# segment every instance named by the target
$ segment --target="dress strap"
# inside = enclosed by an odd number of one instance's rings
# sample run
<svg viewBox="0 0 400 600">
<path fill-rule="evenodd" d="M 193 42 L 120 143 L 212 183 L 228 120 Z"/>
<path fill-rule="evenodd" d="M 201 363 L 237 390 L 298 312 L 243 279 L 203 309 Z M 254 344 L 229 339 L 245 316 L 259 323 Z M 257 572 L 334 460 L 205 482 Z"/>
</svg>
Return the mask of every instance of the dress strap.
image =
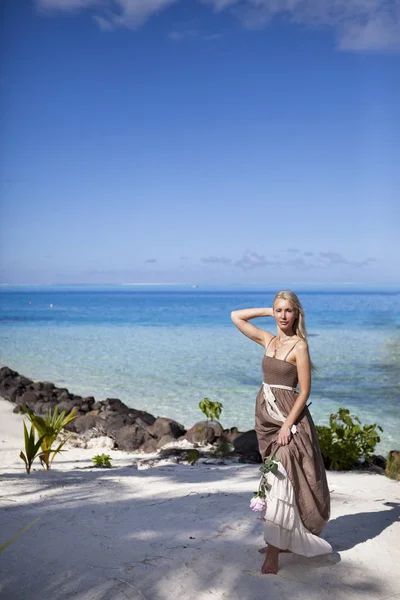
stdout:
<svg viewBox="0 0 400 600">
<path fill-rule="evenodd" d="M 267 346 L 265 350 L 266 354 L 267 352 L 269 347 L 271 342 L 272 342 L 272 340 L 277 336 L 273 336 L 269 341 Z"/>
<path fill-rule="evenodd" d="M 297 344 L 300 340 L 301 339 L 297 340 L 290 350 L 288 352 L 283 360 L 286 361 L 287 358 Z"/>
</svg>

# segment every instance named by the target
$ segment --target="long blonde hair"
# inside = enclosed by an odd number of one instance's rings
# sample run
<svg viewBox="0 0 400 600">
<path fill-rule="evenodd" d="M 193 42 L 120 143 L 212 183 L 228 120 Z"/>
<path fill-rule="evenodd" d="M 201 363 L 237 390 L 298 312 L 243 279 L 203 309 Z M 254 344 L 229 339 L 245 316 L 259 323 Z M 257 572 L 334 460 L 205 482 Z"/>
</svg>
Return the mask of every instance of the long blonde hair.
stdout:
<svg viewBox="0 0 400 600">
<path fill-rule="evenodd" d="M 307 333 L 305 321 L 305 316 L 303 308 L 297 296 L 294 292 L 287 290 L 280 290 L 275 296 L 273 302 L 273 306 L 276 300 L 285 300 L 289 302 L 295 310 L 297 314 L 296 318 L 293 324 L 293 328 L 294 334 L 305 341 L 307 341 Z M 311 360 L 311 369 L 313 372 L 316 368 Z"/>
</svg>

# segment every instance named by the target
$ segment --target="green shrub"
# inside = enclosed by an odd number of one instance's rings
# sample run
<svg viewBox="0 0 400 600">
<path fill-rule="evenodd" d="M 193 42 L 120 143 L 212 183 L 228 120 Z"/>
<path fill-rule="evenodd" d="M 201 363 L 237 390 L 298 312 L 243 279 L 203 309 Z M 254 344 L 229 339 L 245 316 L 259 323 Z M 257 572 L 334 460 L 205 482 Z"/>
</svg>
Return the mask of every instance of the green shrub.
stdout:
<svg viewBox="0 0 400 600">
<path fill-rule="evenodd" d="M 218 420 L 222 411 L 223 405 L 217 401 L 213 402 L 208 398 L 203 398 L 205 399 L 199 402 L 199 407 L 207 419 L 214 420 Z"/>
<path fill-rule="evenodd" d="M 200 457 L 200 452 L 196 449 L 193 449 L 189 450 L 186 456 L 186 458 L 189 464 L 193 466 L 194 466 Z"/>
<path fill-rule="evenodd" d="M 92 457 L 92 461 L 93 461 L 95 467 L 104 468 L 110 468 L 112 467 L 110 455 L 104 454 L 103 452 L 103 454 Z"/>
<path fill-rule="evenodd" d="M 35 429 L 32 424 L 29 433 L 28 432 L 25 422 L 23 423 L 24 431 L 25 453 L 21 450 L 19 457 L 24 461 L 27 474 L 29 474 L 31 470 L 32 464 L 34 460 L 40 453 L 40 448 L 44 437 L 40 437 L 36 442 L 35 437 Z"/>
<path fill-rule="evenodd" d="M 380 437 L 378 431 L 383 432 L 382 428 L 375 424 L 361 426 L 360 420 L 357 416 L 351 415 L 348 409 L 340 408 L 337 414 L 330 414 L 330 427 L 322 426 L 316 426 L 320 446 L 326 468 L 334 470 L 347 470 L 353 468 L 360 458 L 368 462 L 374 451 L 376 444 L 380 442 Z"/>
<path fill-rule="evenodd" d="M 232 445 L 223 437 L 221 437 L 214 451 L 210 453 L 210 456 L 214 458 L 227 458 L 232 452 Z"/>
<path fill-rule="evenodd" d="M 47 470 L 49 470 L 56 454 L 60 453 L 64 444 L 68 441 L 69 437 L 60 442 L 56 448 L 53 448 L 53 445 L 60 433 L 68 423 L 77 417 L 77 412 L 75 408 L 68 414 L 64 411 L 59 414 L 57 406 L 53 413 L 50 409 L 44 418 L 37 415 L 26 406 L 20 407 L 24 410 L 33 426 L 37 431 L 41 439 L 41 450 L 40 457 L 41 461 L 45 466 Z"/>
</svg>

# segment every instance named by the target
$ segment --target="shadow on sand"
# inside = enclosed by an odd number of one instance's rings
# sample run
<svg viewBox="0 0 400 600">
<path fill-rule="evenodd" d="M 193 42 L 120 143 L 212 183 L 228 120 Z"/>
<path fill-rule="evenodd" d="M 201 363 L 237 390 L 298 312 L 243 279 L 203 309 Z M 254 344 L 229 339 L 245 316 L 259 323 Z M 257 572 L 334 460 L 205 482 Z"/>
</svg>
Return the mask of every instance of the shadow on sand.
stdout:
<svg viewBox="0 0 400 600">
<path fill-rule="evenodd" d="M 377 579 L 375 572 L 359 571 L 357 565 L 348 563 L 343 569 L 337 551 L 347 550 L 378 535 L 400 517 L 399 503 L 382 503 L 382 511 L 341 516 L 328 524 L 323 536 L 334 546 L 335 554 L 309 559 L 293 555 L 282 555 L 279 576 L 264 576 L 259 572 L 263 558 L 257 551 L 262 543 L 262 522 L 248 510 L 249 493 L 258 476 L 257 466 L 232 465 L 207 469 L 180 465 L 143 470 L 125 467 L 108 470 L 37 471 L 27 478 L 25 474 L 1 474 L 0 482 L 13 482 L 13 494 L 0 494 L 0 500 L 3 504 L 0 528 L 1 539 L 9 537 L 39 515 L 40 520 L 29 532 L 10 546 L 0 559 L 0 598 L 17 600 L 68 600 L 75 598 L 82 600 L 159 600 L 217 598 L 233 600 L 281 599 L 287 597 L 304 598 L 308 600 L 358 598 L 383 598 L 386 591 L 384 577 Z M 249 492 L 235 492 L 234 485 L 237 480 L 248 483 Z M 154 493 L 155 486 L 163 491 Z"/>
</svg>

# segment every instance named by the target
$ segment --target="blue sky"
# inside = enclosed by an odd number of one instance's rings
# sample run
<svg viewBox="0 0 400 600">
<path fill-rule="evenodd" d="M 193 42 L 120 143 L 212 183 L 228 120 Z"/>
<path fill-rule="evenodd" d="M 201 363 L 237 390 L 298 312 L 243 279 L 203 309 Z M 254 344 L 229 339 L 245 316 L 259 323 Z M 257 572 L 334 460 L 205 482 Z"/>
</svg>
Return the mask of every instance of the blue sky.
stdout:
<svg viewBox="0 0 400 600">
<path fill-rule="evenodd" d="M 0 283 L 108 283 L 135 282 L 299 284 L 353 283 L 375 285 L 399 283 L 400 159 L 400 3 L 375 0 L 95 0 L 9 0 L 3 3 L 4 35 L 1 42 L 1 183 Z"/>
</svg>

